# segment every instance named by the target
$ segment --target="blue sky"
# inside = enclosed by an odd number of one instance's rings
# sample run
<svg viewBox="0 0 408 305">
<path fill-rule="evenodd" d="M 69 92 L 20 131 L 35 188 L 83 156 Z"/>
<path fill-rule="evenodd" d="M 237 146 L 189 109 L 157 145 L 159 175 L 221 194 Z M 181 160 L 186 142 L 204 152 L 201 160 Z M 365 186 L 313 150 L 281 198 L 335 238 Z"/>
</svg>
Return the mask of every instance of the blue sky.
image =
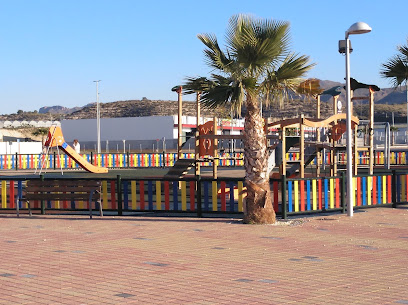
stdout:
<svg viewBox="0 0 408 305">
<path fill-rule="evenodd" d="M 381 87 L 390 87 L 390 83 L 379 76 L 380 65 L 397 52 L 396 46 L 407 42 L 408 32 L 407 5 L 405 1 L 297 1 L 256 0 L 252 1 L 230 0 L 184 1 L 88 0 L 0 0 L 0 113 L 12 113 L 20 109 L 27 111 L 37 110 L 43 106 L 61 105 L 67 107 L 82 106 L 96 100 L 95 80 L 100 80 L 100 102 L 146 98 L 150 99 L 177 100 L 170 88 L 183 82 L 187 76 L 207 76 L 211 70 L 204 64 L 203 45 L 197 38 L 198 33 L 214 33 L 222 44 L 229 18 L 238 13 L 252 14 L 258 17 L 289 21 L 291 25 L 292 50 L 309 56 L 317 65 L 307 76 L 336 81 L 343 81 L 345 73 L 345 57 L 337 52 L 338 40 L 342 39 L 349 26 L 357 21 L 364 21 L 374 29 L 370 34 L 350 36 L 354 51 L 351 55 L 351 76 L 364 83 L 376 84 Z"/>
</svg>

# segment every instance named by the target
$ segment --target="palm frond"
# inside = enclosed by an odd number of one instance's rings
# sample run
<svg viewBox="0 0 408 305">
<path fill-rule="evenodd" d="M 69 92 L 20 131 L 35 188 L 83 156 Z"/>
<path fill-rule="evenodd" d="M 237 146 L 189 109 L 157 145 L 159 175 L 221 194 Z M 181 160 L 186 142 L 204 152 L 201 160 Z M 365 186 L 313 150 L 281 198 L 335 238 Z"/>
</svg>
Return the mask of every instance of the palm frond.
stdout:
<svg viewBox="0 0 408 305">
<path fill-rule="evenodd" d="M 403 82 L 408 80 L 408 62 L 403 59 L 400 55 L 395 55 L 386 62 L 387 63 L 382 64 L 382 68 L 380 72 L 381 76 L 385 78 L 388 78 L 392 83 L 394 87 L 396 87 L 400 86 Z"/>
<path fill-rule="evenodd" d="M 204 44 L 208 48 L 204 50 L 206 62 L 209 66 L 219 70 L 227 72 L 230 70 L 229 67 L 232 63 L 231 61 L 224 53 L 220 48 L 217 39 L 214 35 L 208 34 L 199 34 L 198 37 Z"/>
<path fill-rule="evenodd" d="M 403 45 L 398 47 L 398 51 L 404 56 L 404 60 L 407 61 L 408 61 L 408 39 L 407 41 L 407 45 Z"/>
<path fill-rule="evenodd" d="M 288 97 L 288 92 L 293 91 L 297 91 L 299 83 L 301 82 L 302 78 L 309 70 L 313 68 L 315 64 L 310 62 L 310 58 L 307 56 L 300 56 L 294 53 L 290 53 L 276 70 L 272 69 L 268 70 L 265 78 L 261 86 L 261 90 L 264 95 L 264 100 L 265 104 L 276 102 L 281 106 L 283 105 L 283 100 Z"/>
<path fill-rule="evenodd" d="M 199 77 L 195 78 L 187 77 L 186 80 L 185 84 L 183 86 L 183 90 L 184 88 L 183 94 L 192 94 L 194 93 L 206 91 L 213 86 L 214 86 L 214 82 L 210 80 L 205 77 Z"/>
<path fill-rule="evenodd" d="M 264 20 L 252 18 L 246 15 L 236 15 L 231 18 L 226 38 L 230 53 L 242 67 L 243 70 L 250 76 L 260 75 L 264 70 L 266 65 L 279 60 L 286 55 L 289 42 L 289 24 L 286 22 Z"/>
</svg>

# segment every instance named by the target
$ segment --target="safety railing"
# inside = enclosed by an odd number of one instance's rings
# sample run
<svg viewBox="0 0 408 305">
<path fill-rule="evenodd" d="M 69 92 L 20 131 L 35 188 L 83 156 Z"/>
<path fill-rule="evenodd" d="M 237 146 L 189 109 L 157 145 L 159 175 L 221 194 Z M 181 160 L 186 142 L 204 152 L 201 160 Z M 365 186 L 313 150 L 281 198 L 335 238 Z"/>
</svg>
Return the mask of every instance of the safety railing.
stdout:
<svg viewBox="0 0 408 305">
<path fill-rule="evenodd" d="M 104 211 L 113 211 L 121 216 L 125 212 L 185 212 L 194 213 L 198 216 L 205 214 L 227 214 L 244 212 L 246 191 L 244 181 L 236 178 L 220 179 L 197 179 L 193 178 L 180 180 L 158 179 L 149 178 L 143 179 L 122 179 L 119 174 L 115 179 L 102 179 L 102 203 Z M 344 175 L 336 177 L 292 179 L 270 179 L 271 196 L 274 209 L 277 215 L 283 218 L 304 213 L 317 213 L 335 211 L 346 212 L 346 177 Z M 408 173 L 393 171 L 382 174 L 370 175 L 361 175 L 353 177 L 353 195 L 356 209 L 372 207 L 404 204 L 408 203 Z M 16 208 L 16 204 L 20 204 L 20 210 L 26 209 L 25 203 L 18 203 L 25 187 L 25 179 L 20 179 L 1 177 L 0 182 L 0 210 L 10 210 Z M 88 203 L 83 201 L 50 201 L 34 201 L 31 205 L 34 210 L 39 210 L 44 214 L 46 210 L 67 211 L 83 211 L 88 210 Z M 75 180 L 87 180 L 76 177 Z"/>
</svg>

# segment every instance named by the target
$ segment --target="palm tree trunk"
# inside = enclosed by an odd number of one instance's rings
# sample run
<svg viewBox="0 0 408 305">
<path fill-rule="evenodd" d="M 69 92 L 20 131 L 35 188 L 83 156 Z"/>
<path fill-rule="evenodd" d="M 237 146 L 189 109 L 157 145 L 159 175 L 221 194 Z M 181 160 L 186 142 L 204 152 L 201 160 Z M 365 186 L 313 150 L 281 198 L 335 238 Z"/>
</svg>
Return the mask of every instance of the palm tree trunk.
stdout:
<svg viewBox="0 0 408 305">
<path fill-rule="evenodd" d="M 268 158 L 265 135 L 263 125 L 263 121 L 258 106 L 258 100 L 248 97 L 247 104 L 247 110 L 245 118 L 245 124 L 243 133 L 244 151 L 244 164 L 246 173 L 245 182 L 247 189 L 246 206 L 244 218 L 244 223 L 275 223 L 276 217 L 272 204 L 272 199 L 269 182 L 269 176 L 267 171 Z"/>
</svg>

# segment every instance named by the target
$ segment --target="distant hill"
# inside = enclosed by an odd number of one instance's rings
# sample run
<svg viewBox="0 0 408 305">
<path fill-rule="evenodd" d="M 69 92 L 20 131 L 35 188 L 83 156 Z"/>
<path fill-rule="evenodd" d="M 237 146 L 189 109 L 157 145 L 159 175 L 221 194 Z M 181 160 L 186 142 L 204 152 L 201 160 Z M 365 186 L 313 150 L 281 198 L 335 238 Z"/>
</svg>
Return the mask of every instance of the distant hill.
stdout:
<svg viewBox="0 0 408 305">
<path fill-rule="evenodd" d="M 100 103 L 101 118 L 155 116 L 177 115 L 178 104 L 177 101 L 158 100 L 151 100 L 144 98 L 141 100 L 133 100 L 119 101 L 107 103 Z M 61 106 L 45 106 L 40 108 L 38 112 L 19 112 L 15 114 L 0 115 L 0 120 L 51 120 L 74 119 L 87 119 L 96 117 L 96 103 L 93 103 L 80 107 L 69 108 Z M 382 90 L 375 93 L 375 103 L 376 121 L 390 120 L 392 111 L 394 112 L 396 120 L 406 121 L 406 96 L 405 87 L 397 89 L 389 88 L 380 89 Z M 298 116 L 303 113 L 307 117 L 314 117 L 316 111 L 315 100 L 308 97 L 290 94 L 288 99 L 285 103 L 283 109 L 276 105 L 272 105 L 268 107 L 263 107 L 263 112 L 264 116 L 279 119 L 289 118 Z M 368 100 L 355 101 L 355 113 L 362 119 L 368 119 Z M 326 117 L 333 113 L 331 100 L 331 96 L 324 95 L 320 97 L 322 101 L 321 110 L 321 116 Z M 195 102 L 187 101 L 183 101 L 183 115 L 195 116 Z M 323 90 L 336 86 L 344 86 L 344 84 L 327 80 L 320 80 L 320 85 Z M 368 89 L 359 89 L 354 92 L 354 96 L 368 96 Z M 215 115 L 227 117 L 230 115 L 228 110 L 217 110 Z M 215 112 L 203 109 L 201 115 L 213 116 Z M 343 91 L 339 98 L 345 107 L 345 92 Z"/>
<path fill-rule="evenodd" d="M 51 113 L 52 114 L 68 114 L 79 110 L 83 108 L 84 107 L 79 107 L 69 108 L 61 106 L 43 106 L 45 107 L 41 107 L 38 112 L 41 114 Z"/>
</svg>

